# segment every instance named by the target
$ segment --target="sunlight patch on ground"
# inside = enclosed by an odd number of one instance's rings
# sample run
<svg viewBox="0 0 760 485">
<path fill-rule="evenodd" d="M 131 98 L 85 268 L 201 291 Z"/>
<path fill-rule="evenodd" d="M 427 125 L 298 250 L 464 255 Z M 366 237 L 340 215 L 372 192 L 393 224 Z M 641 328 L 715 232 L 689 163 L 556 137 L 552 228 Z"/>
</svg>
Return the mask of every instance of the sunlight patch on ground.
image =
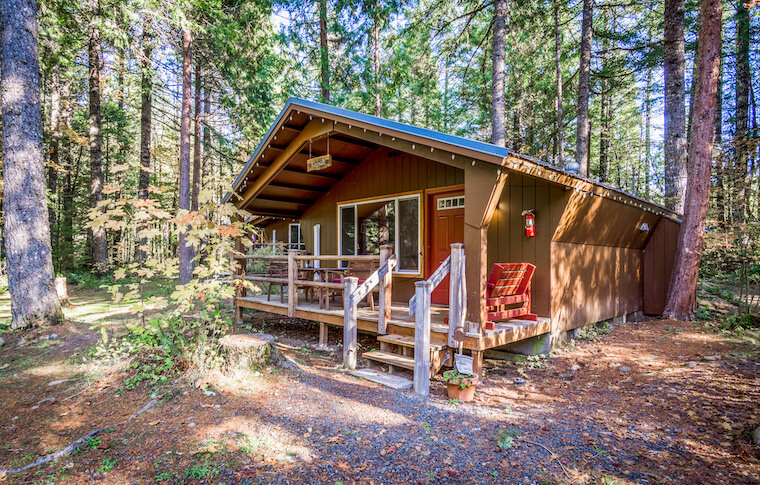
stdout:
<svg viewBox="0 0 760 485">
<path fill-rule="evenodd" d="M 33 376 L 42 377 L 56 377 L 70 372 L 70 366 L 67 365 L 60 361 L 59 362 L 53 363 L 47 365 L 37 366 L 28 369 L 25 373 Z M 68 378 L 71 376 L 65 376 L 62 378 Z"/>
</svg>

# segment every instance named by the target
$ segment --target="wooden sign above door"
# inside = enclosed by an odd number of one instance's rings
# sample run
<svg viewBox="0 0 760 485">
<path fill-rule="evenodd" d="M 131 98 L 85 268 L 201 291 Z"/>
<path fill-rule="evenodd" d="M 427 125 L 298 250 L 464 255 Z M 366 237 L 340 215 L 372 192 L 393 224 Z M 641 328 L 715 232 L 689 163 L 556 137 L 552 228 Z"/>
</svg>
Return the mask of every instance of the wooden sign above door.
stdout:
<svg viewBox="0 0 760 485">
<path fill-rule="evenodd" d="M 326 169 L 332 166 L 332 156 L 329 154 L 320 156 L 307 159 L 307 172 L 322 170 Z"/>
</svg>

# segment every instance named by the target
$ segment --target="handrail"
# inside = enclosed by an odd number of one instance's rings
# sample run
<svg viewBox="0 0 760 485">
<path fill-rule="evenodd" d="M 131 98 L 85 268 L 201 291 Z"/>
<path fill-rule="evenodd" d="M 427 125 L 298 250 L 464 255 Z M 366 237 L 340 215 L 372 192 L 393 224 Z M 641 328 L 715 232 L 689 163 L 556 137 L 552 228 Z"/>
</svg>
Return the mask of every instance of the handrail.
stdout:
<svg viewBox="0 0 760 485">
<path fill-rule="evenodd" d="M 387 261 L 374 272 L 360 285 L 353 292 L 349 297 L 349 303 L 352 307 L 359 302 L 365 297 L 380 283 L 380 279 L 384 277 L 390 271 L 396 266 L 397 258 L 394 253 Z"/>
<path fill-rule="evenodd" d="M 449 290 L 449 330 L 448 343 L 449 347 L 458 347 L 459 343 L 454 337 L 458 328 L 463 325 L 466 305 L 465 270 L 465 263 L 464 246 L 460 243 L 452 243 L 451 248 L 451 254 L 446 259 L 427 280 L 415 282 L 415 296 L 410 299 L 409 314 L 415 316 L 414 377 L 414 389 L 416 393 L 425 396 L 429 395 L 430 381 L 430 317 L 431 295 L 433 290 L 442 282 L 446 275 L 450 275 Z"/>
<path fill-rule="evenodd" d="M 294 259 L 304 261 L 380 261 L 380 255 L 357 255 L 353 256 L 349 255 L 302 255 L 296 254 Z M 288 261 L 288 255 L 234 255 L 233 258 L 240 260 L 258 260 L 281 261 Z"/>
<path fill-rule="evenodd" d="M 382 245 L 380 249 L 380 267 L 369 276 L 362 284 L 358 286 L 358 278 L 350 276 L 344 278 L 344 332 L 343 363 L 347 369 L 352 370 L 356 367 L 358 349 L 357 344 L 358 322 L 357 315 L 358 303 L 372 291 L 375 286 L 380 286 L 380 306 L 378 318 L 378 334 L 384 335 L 391 315 L 391 292 L 392 272 L 397 263 L 397 256 L 391 253 L 392 249 L 390 245 Z"/>
<path fill-rule="evenodd" d="M 426 281 L 432 284 L 431 291 L 435 289 L 443 280 L 450 272 L 450 267 L 451 255 L 449 255 Z M 411 316 L 415 314 L 416 303 L 416 293 L 409 301 L 409 315 Z"/>
</svg>

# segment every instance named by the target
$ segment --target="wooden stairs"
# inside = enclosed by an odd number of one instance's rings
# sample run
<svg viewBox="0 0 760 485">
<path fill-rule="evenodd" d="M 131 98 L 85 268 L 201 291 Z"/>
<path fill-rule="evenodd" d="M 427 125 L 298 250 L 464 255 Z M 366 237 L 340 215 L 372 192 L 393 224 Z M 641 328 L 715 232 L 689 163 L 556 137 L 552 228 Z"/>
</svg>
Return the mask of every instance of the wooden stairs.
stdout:
<svg viewBox="0 0 760 485">
<path fill-rule="evenodd" d="M 376 337 L 380 343 L 380 350 L 373 350 L 362 354 L 362 358 L 365 359 L 370 367 L 387 366 L 389 374 L 402 369 L 414 371 L 414 356 L 415 340 L 414 336 L 404 335 L 393 333 L 389 334 Z M 448 346 L 444 344 L 431 342 L 430 347 L 431 356 L 430 360 L 431 364 L 431 375 L 435 375 L 447 362 L 450 357 Z"/>
</svg>

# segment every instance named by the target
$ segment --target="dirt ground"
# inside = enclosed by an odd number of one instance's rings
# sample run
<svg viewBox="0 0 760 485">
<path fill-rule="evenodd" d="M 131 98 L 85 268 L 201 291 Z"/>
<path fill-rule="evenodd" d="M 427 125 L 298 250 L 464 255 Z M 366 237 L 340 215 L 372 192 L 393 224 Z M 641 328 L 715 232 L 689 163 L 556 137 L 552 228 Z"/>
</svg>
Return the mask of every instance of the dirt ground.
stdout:
<svg viewBox="0 0 760 485">
<path fill-rule="evenodd" d="M 706 329 L 701 324 L 661 321 L 616 325 L 609 334 L 567 344 L 551 357 L 518 364 L 487 359 L 485 379 L 472 404 L 449 403 L 441 380 L 433 381 L 430 398 L 421 398 L 408 391 L 395 391 L 342 373 L 339 355 L 312 349 L 318 334 L 316 324 L 260 313 L 251 313 L 246 331 L 255 330 L 278 335 L 281 349 L 298 364 L 299 371 L 277 368 L 238 378 L 189 374 L 160 387 L 127 391 L 122 383 L 132 370 L 125 361 L 104 369 L 87 359 L 88 349 L 102 337 L 86 317 L 51 329 L 2 334 L 6 341 L 0 352 L 0 468 L 17 468 L 62 448 L 96 428 L 107 427 L 80 450 L 48 464 L 4 476 L 5 483 L 312 483 L 316 484 L 383 483 L 594 483 L 605 484 L 654 483 L 713 484 L 760 483 L 760 449 L 751 444 L 751 431 L 760 424 L 760 358 L 757 345 Z M 377 344 L 371 336 L 360 336 L 360 345 L 368 350 Z M 155 398 L 156 404 L 132 420 L 127 419 Z M 339 331 L 333 328 L 330 344 L 339 345 Z"/>
</svg>

